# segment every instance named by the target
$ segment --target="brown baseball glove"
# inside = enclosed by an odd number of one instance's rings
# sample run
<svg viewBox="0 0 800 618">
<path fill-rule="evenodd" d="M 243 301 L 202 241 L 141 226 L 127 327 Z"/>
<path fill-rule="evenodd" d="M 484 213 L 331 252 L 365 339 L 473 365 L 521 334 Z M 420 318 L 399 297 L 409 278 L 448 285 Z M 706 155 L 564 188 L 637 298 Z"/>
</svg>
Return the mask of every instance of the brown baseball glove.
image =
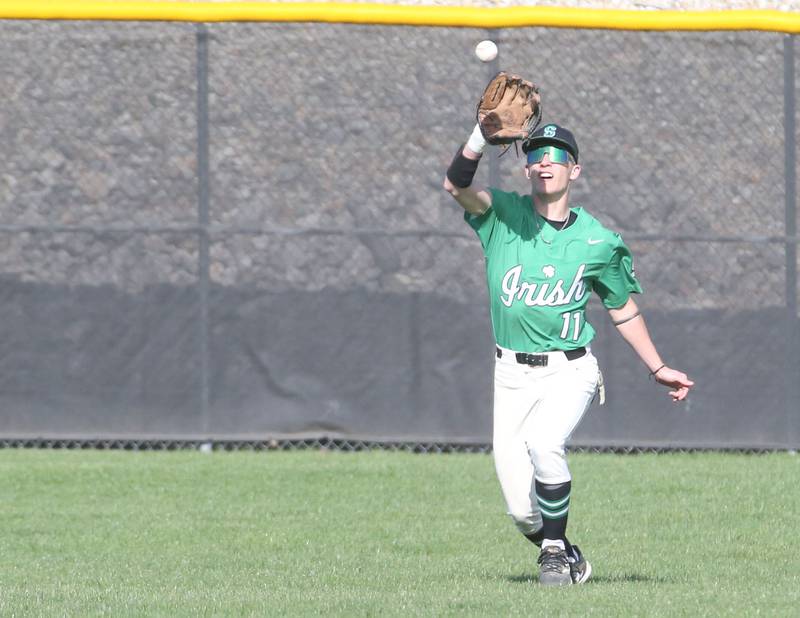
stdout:
<svg viewBox="0 0 800 618">
<path fill-rule="evenodd" d="M 489 82 L 480 99 L 477 109 L 477 120 L 486 142 L 493 145 L 510 144 L 518 140 L 524 140 L 535 130 L 541 119 L 541 99 L 537 86 L 517 75 L 501 71 Z"/>
</svg>

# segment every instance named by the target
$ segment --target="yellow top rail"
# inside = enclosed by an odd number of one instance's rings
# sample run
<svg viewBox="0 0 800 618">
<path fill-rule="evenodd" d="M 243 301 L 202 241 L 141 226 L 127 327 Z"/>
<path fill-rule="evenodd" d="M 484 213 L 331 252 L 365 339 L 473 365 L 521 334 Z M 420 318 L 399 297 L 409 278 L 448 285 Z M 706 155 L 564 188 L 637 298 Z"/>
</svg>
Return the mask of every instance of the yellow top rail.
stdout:
<svg viewBox="0 0 800 618">
<path fill-rule="evenodd" d="M 709 31 L 732 30 L 751 30 L 792 33 L 800 33 L 800 13 L 771 10 L 673 11 L 586 9 L 533 6 L 501 7 L 497 8 L 389 5 L 366 3 L 339 3 L 205 2 L 142 0 L 0 0 L 0 19 L 171 21 L 208 22 L 234 21 L 309 22 L 489 28 L 505 28 L 531 26 L 600 29 L 641 30 L 700 30 Z"/>
</svg>

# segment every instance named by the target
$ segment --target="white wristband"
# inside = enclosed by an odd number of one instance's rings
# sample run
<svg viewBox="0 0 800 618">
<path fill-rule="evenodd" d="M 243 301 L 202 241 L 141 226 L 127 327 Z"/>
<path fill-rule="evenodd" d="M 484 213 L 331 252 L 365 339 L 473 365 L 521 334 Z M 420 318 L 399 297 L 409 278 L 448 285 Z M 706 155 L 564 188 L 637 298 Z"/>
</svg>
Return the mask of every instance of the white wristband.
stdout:
<svg viewBox="0 0 800 618">
<path fill-rule="evenodd" d="M 487 143 L 480 130 L 480 126 L 476 124 L 474 129 L 467 142 L 466 145 L 470 150 L 477 154 L 481 154 L 483 151 Z"/>
</svg>

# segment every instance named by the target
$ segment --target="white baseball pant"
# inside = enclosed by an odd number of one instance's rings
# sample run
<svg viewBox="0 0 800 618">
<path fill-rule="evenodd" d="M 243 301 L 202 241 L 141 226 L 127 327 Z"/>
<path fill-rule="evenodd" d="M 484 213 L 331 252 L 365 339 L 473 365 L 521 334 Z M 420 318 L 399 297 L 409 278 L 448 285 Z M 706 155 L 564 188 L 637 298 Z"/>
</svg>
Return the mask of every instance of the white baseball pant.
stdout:
<svg viewBox="0 0 800 618">
<path fill-rule="evenodd" d="M 549 352 L 547 367 L 534 367 L 518 363 L 513 351 L 499 347 L 501 356 L 496 358 L 494 389 L 493 432 L 493 452 L 496 471 L 510 515 L 521 532 L 527 536 L 536 532 L 543 526 L 535 494 L 534 478 L 545 484 L 557 484 L 571 481 L 571 476 L 567 465 L 565 444 L 579 423 L 595 396 L 600 375 L 597 361 L 588 348 L 585 356 L 569 361 L 562 352 Z"/>
</svg>

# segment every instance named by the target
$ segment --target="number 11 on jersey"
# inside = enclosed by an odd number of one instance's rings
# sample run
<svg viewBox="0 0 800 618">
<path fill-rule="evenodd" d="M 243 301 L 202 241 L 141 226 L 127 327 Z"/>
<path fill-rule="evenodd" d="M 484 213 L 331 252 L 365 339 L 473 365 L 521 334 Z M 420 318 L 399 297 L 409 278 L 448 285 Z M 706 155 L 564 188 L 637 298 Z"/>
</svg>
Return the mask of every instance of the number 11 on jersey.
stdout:
<svg viewBox="0 0 800 618">
<path fill-rule="evenodd" d="M 570 326 L 572 323 L 572 333 L 571 340 L 576 341 L 578 340 L 580 334 L 582 323 L 582 319 L 581 317 L 582 311 L 577 311 L 573 312 L 568 312 L 561 315 L 563 322 L 562 330 L 559 336 L 563 339 L 567 339 L 569 336 Z"/>
</svg>

